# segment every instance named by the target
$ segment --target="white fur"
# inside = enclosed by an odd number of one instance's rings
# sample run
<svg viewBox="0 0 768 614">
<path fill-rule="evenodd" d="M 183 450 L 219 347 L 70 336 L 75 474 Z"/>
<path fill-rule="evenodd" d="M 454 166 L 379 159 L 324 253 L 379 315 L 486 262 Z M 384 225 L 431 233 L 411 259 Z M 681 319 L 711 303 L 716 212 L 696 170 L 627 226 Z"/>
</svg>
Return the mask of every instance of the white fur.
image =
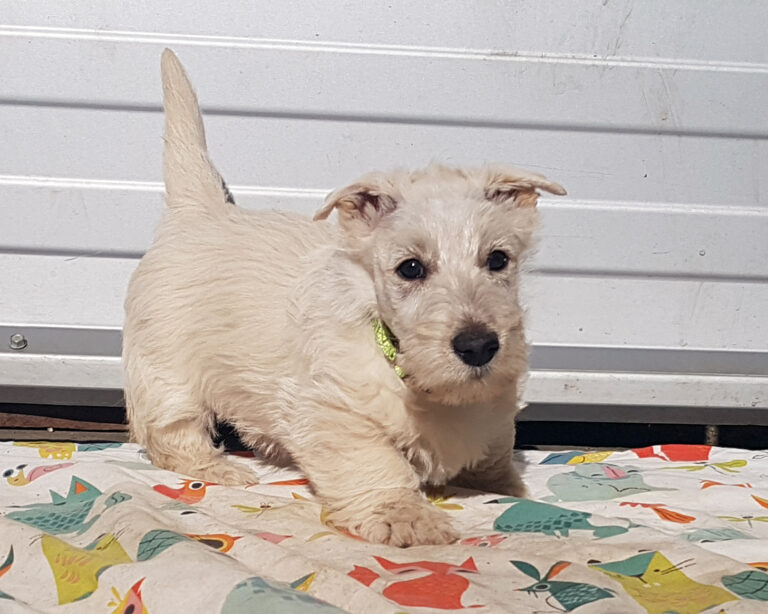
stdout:
<svg viewBox="0 0 768 614">
<path fill-rule="evenodd" d="M 469 170 L 432 166 L 420 172 L 374 173 L 331 195 L 313 221 L 297 214 L 247 211 L 227 202 L 221 178 L 209 160 L 195 94 L 177 58 L 167 49 L 162 59 L 166 131 L 164 165 L 168 210 L 155 240 L 132 277 L 125 306 L 124 353 L 127 409 L 132 434 L 158 465 L 211 481 L 237 485 L 255 480 L 248 467 L 226 458 L 211 444 L 210 433 L 216 418 L 234 425 L 244 442 L 267 454 L 297 462 L 330 512 L 330 520 L 373 541 L 402 545 L 451 542 L 456 536 L 443 512 L 429 503 L 418 490 L 423 483 L 442 484 L 449 480 L 520 496 L 525 490 L 511 464 L 517 381 L 526 369 L 526 349 L 517 294 L 517 263 L 529 243 L 536 221 L 536 187 L 563 194 L 563 189 L 539 176 L 506 166 Z M 482 323 L 498 333 L 500 349 L 488 366 L 470 368 L 451 350 L 451 338 L 471 322 Z M 397 361 L 408 376 L 401 380 L 374 340 L 372 319 L 382 317 L 400 341 Z M 400 262 L 413 256 L 426 264 L 431 274 L 421 282 L 405 281 L 394 272 Z M 512 259 L 506 270 L 491 274 L 484 265 L 489 251 L 502 248 Z M 339 225 L 322 220 L 335 209 L 339 214 Z"/>
</svg>

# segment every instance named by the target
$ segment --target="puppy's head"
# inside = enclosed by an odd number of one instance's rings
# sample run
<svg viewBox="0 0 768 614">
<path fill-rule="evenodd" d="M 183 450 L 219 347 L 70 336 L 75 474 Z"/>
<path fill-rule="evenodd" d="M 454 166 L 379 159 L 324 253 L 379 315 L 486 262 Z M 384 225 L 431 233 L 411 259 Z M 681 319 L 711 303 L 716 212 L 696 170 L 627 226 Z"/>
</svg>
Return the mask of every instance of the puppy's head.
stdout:
<svg viewBox="0 0 768 614">
<path fill-rule="evenodd" d="M 536 224 L 537 187 L 555 194 L 566 194 L 563 188 L 539 175 L 510 167 L 491 166 L 478 169 L 455 169 L 435 165 L 416 172 L 399 171 L 366 175 L 354 184 L 332 193 L 314 219 L 325 218 L 336 208 L 347 249 L 371 275 L 376 294 L 378 315 L 397 338 L 397 363 L 406 374 L 406 384 L 429 395 L 435 402 L 453 404 L 487 400 L 506 394 L 526 367 L 527 352 L 522 326 L 522 312 L 518 299 L 518 265 L 529 244 Z"/>
</svg>

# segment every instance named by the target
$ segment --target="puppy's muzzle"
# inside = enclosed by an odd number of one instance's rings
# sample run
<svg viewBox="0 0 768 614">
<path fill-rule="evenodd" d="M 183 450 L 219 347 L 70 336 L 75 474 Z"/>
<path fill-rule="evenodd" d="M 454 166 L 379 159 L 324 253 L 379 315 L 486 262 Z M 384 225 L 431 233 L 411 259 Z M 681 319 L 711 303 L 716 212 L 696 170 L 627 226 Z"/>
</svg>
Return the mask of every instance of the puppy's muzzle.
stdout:
<svg viewBox="0 0 768 614">
<path fill-rule="evenodd" d="M 497 334 L 484 327 L 476 327 L 467 328 L 459 332 L 452 340 L 452 348 L 456 354 L 465 364 L 476 367 L 480 367 L 490 362 L 499 349 L 499 340 Z"/>
</svg>

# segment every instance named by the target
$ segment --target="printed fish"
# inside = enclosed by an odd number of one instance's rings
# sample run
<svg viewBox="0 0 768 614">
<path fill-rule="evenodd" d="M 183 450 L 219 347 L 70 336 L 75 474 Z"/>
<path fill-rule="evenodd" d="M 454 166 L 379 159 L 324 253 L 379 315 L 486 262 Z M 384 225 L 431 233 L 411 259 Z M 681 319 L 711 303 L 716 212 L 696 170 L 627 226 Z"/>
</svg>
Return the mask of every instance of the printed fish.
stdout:
<svg viewBox="0 0 768 614">
<path fill-rule="evenodd" d="M 546 535 L 568 537 L 570 530 L 584 530 L 591 531 L 594 537 L 600 539 L 622 534 L 637 525 L 629 522 L 627 526 L 611 525 L 604 526 L 594 525 L 589 521 L 592 517 L 591 513 L 567 509 L 536 501 L 509 497 L 495 500 L 487 503 L 514 503 L 494 521 L 494 530 L 510 533 L 541 533 Z"/>
<path fill-rule="evenodd" d="M 96 540 L 84 548 L 79 548 L 50 535 L 43 535 L 41 539 L 42 551 L 49 564 L 55 580 L 60 604 L 70 603 L 88 597 L 98 586 L 98 577 L 109 567 L 119 564 L 132 562 L 114 535 L 110 533 Z"/>
</svg>

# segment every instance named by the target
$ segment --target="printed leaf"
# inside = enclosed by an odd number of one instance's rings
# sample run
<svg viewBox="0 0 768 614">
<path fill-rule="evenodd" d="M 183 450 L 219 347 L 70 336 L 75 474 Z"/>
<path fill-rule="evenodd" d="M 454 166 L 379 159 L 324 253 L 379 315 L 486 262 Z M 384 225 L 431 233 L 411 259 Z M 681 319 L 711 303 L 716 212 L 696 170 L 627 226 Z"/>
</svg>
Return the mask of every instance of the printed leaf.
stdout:
<svg viewBox="0 0 768 614">
<path fill-rule="evenodd" d="M 536 580 L 540 580 L 540 575 L 537 569 L 532 565 L 528 563 L 522 561 L 510 560 L 510 564 L 511 563 L 520 571 L 526 575 Z"/>
</svg>

